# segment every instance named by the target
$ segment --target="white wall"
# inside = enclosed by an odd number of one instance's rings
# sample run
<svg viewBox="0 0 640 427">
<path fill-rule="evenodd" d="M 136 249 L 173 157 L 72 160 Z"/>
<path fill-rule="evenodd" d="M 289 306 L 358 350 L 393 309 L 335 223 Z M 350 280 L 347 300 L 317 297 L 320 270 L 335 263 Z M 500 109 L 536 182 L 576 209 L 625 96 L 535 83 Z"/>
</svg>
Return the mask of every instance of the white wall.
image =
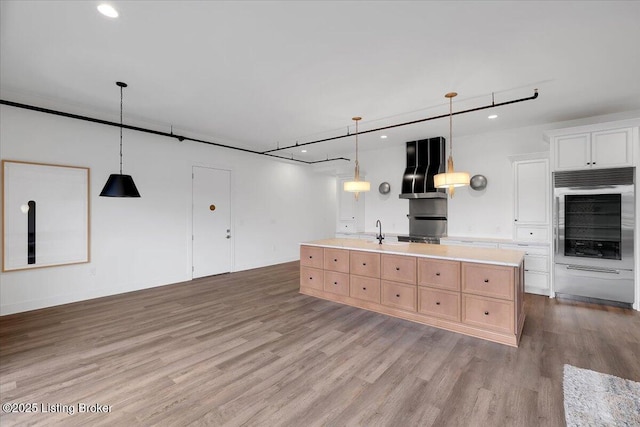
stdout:
<svg viewBox="0 0 640 427">
<path fill-rule="evenodd" d="M 0 158 L 5 159 L 90 167 L 91 173 L 91 263 L 0 273 L 0 315 L 189 280 L 191 276 L 191 169 L 193 165 L 204 165 L 232 170 L 233 248 L 234 272 L 299 259 L 299 242 L 332 236 L 335 231 L 335 178 L 318 173 L 308 166 L 267 159 L 260 156 L 186 141 L 181 141 L 128 130 L 124 131 L 124 172 L 132 175 L 142 195 L 140 199 L 103 198 L 98 196 L 109 174 L 118 172 L 118 128 L 9 107 L 0 106 Z"/>
</svg>

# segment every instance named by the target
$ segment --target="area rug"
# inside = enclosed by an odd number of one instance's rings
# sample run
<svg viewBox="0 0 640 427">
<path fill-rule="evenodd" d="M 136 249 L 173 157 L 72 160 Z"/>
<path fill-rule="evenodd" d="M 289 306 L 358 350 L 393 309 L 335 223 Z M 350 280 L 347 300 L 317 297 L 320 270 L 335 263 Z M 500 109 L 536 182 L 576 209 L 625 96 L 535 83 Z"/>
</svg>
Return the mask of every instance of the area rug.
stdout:
<svg viewBox="0 0 640 427">
<path fill-rule="evenodd" d="M 565 418 L 568 427 L 581 426 L 640 426 L 640 383 L 593 371 L 579 368 L 565 364 L 563 383 Z"/>
</svg>

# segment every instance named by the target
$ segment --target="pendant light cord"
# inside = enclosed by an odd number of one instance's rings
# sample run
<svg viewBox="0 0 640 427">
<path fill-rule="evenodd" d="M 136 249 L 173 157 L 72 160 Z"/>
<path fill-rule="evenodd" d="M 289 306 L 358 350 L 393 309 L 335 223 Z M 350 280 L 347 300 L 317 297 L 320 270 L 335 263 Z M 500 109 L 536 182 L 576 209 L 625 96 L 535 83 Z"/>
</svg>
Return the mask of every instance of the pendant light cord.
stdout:
<svg viewBox="0 0 640 427">
<path fill-rule="evenodd" d="M 359 169 L 358 150 L 358 120 L 355 120 L 356 124 L 356 133 L 355 137 L 356 143 L 356 161 L 355 159 L 356 172 L 355 176 L 356 180 L 359 180 Z"/>
<path fill-rule="evenodd" d="M 449 98 L 450 102 L 450 116 L 449 114 L 450 121 L 449 119 L 450 125 L 450 155 L 452 158 L 452 97 Z"/>
<path fill-rule="evenodd" d="M 120 175 L 122 175 L 122 161 L 123 155 L 122 148 L 123 120 L 123 86 L 120 86 L 121 97 L 120 108 Z"/>
</svg>

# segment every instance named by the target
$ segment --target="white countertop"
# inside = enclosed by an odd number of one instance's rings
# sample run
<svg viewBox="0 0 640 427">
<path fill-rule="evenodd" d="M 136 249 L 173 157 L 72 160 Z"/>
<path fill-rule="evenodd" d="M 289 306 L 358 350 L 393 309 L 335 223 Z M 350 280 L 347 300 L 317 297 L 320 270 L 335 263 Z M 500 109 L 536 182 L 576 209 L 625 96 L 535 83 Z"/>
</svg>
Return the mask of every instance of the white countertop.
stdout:
<svg viewBox="0 0 640 427">
<path fill-rule="evenodd" d="M 517 267 L 522 262 L 525 252 L 518 250 L 514 250 L 487 248 L 476 248 L 472 247 L 400 242 L 393 242 L 378 244 L 377 240 L 332 238 L 301 243 L 301 245 L 315 246 L 383 253 L 440 259 Z"/>
</svg>

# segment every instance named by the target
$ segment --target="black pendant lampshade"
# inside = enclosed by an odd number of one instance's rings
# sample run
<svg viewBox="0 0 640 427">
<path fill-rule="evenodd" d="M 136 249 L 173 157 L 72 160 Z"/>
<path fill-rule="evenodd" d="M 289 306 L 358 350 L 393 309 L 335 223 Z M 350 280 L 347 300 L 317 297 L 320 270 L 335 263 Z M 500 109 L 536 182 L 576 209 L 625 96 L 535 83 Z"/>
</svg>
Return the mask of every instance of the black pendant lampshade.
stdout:
<svg viewBox="0 0 640 427">
<path fill-rule="evenodd" d="M 141 197 L 131 175 L 115 174 L 111 174 L 108 179 L 100 195 L 106 197 Z"/>
<path fill-rule="evenodd" d="M 124 87 L 127 87 L 127 84 L 122 82 L 116 82 L 117 86 L 119 86 L 121 94 L 120 113 L 120 174 L 111 174 L 108 179 L 99 196 L 108 197 L 141 197 L 139 192 L 131 176 L 122 174 L 122 122 L 123 124 L 122 115 L 122 92 Z"/>
</svg>

